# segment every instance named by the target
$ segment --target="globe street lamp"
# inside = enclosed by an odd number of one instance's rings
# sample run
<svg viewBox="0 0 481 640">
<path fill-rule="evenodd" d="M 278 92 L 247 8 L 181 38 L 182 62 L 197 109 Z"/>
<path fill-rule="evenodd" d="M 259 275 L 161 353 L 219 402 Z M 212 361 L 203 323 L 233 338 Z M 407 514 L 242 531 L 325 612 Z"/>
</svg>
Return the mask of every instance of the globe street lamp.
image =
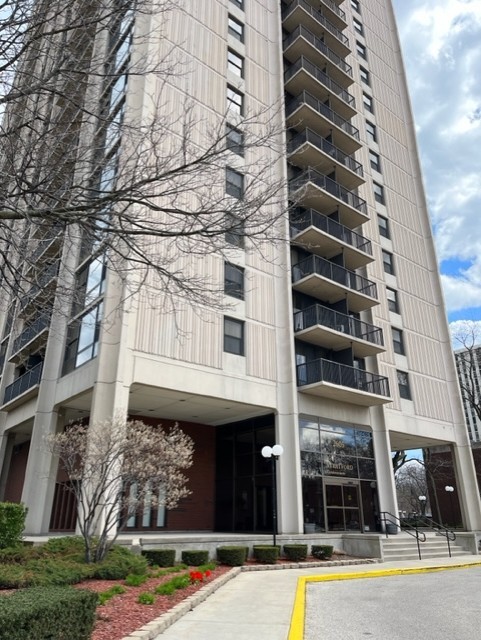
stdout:
<svg viewBox="0 0 481 640">
<path fill-rule="evenodd" d="M 421 509 L 421 514 L 424 518 L 425 514 L 426 503 L 427 499 L 425 495 L 421 495 L 417 497 L 420 503 Z"/>
<path fill-rule="evenodd" d="M 267 458 L 271 458 L 272 488 L 272 501 L 273 523 L 273 546 L 276 546 L 277 523 L 277 503 L 276 480 L 276 465 L 277 461 L 284 451 L 283 447 L 279 444 L 276 444 L 272 447 L 268 446 L 264 446 L 261 451 L 262 456 L 267 459 Z"/>
<path fill-rule="evenodd" d="M 452 495 L 454 491 L 454 487 L 449 485 L 445 486 L 445 491 L 449 494 L 450 498 L 450 505 L 451 517 L 453 525 L 452 524 L 453 528 L 455 523 L 454 520 L 453 502 L 453 498 Z"/>
</svg>

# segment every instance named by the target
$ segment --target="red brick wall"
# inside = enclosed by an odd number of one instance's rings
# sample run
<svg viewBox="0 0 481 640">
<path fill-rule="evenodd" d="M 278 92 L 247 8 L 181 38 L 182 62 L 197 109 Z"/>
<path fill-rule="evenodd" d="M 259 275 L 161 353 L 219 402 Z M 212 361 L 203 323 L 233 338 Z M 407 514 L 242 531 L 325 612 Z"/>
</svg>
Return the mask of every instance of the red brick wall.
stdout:
<svg viewBox="0 0 481 640">
<path fill-rule="evenodd" d="M 4 501 L 20 503 L 21 499 L 27 463 L 30 444 L 30 440 L 14 447 L 12 454 L 6 485 L 4 497 Z"/>
<path fill-rule="evenodd" d="M 187 487 L 192 491 L 191 495 L 181 501 L 177 509 L 167 512 L 165 531 L 213 530 L 214 526 L 215 490 L 215 452 L 216 440 L 215 427 L 196 423 L 184 422 L 179 422 L 179 427 L 194 440 L 193 466 L 184 473 L 189 479 Z M 170 420 L 158 419 L 136 416 L 132 419 L 138 419 L 148 424 L 159 425 L 166 427 L 172 426 L 176 423 Z"/>
</svg>

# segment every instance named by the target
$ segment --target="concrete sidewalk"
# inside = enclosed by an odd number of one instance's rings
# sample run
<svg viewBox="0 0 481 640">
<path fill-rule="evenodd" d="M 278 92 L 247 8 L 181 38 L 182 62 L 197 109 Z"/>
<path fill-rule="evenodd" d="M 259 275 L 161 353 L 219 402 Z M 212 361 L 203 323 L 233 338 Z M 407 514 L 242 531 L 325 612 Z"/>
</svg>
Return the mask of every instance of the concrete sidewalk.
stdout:
<svg viewBox="0 0 481 640">
<path fill-rule="evenodd" d="M 297 569 L 254 571 L 241 572 L 192 610 L 159 635 L 152 635 L 153 626 L 148 633 L 137 632 L 128 638 L 166 640 L 286 640 L 289 635 L 294 604 L 298 587 L 298 579 L 313 576 L 348 574 L 379 574 L 384 572 L 388 575 L 394 570 L 424 570 L 447 569 L 472 565 L 481 565 L 481 556 L 466 555 L 443 559 L 415 561 L 377 563 Z M 297 636 L 302 637 L 298 627 Z"/>
</svg>

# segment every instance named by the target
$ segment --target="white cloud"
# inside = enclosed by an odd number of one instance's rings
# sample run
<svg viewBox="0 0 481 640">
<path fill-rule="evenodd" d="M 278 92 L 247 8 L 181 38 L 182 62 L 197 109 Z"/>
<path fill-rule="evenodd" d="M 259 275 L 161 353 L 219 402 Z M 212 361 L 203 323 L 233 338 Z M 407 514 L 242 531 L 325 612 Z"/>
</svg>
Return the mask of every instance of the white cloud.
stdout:
<svg viewBox="0 0 481 640">
<path fill-rule="evenodd" d="M 441 276 L 446 304 L 450 311 L 456 311 L 464 309 L 475 308 L 481 306 L 481 281 L 470 277 L 469 271 L 458 277 L 443 275 Z"/>
</svg>

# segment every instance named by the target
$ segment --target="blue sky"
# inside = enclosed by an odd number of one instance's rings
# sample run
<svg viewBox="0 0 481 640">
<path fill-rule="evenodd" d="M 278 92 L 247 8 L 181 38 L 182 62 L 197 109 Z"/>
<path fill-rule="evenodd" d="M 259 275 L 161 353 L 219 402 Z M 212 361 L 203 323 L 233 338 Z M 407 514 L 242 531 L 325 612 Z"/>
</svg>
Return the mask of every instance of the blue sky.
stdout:
<svg viewBox="0 0 481 640">
<path fill-rule="evenodd" d="M 429 209 L 435 236 L 449 321 L 454 323 L 464 320 L 478 321 L 481 329 L 481 0 L 393 0 L 408 78 Z"/>
</svg>

